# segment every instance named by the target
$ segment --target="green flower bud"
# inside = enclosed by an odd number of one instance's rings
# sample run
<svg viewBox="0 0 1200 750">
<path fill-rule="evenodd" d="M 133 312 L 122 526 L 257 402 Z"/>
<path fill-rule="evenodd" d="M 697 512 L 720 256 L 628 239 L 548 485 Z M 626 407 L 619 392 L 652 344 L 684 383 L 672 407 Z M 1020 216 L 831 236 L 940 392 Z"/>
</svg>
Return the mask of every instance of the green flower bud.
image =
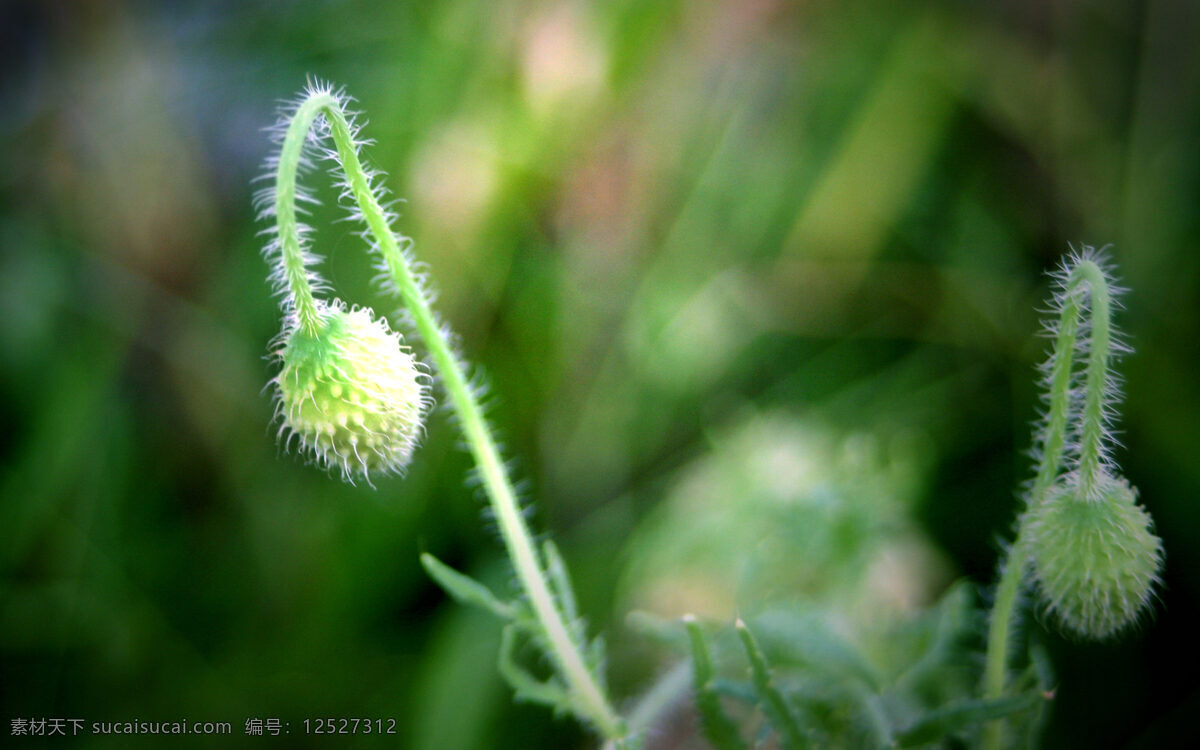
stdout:
<svg viewBox="0 0 1200 750">
<path fill-rule="evenodd" d="M 297 324 L 284 331 L 280 374 L 273 380 L 278 389 L 278 410 L 283 422 L 281 432 L 298 439 L 302 450 L 326 468 L 338 468 L 348 480 L 359 474 L 369 480 L 371 472 L 396 473 L 405 468 L 421 431 L 427 397 L 424 379 L 412 354 L 403 346 L 400 336 L 365 308 L 347 310 L 339 301 L 329 304 L 316 300 L 320 319 L 314 333 Z"/>
<path fill-rule="evenodd" d="M 1109 638 L 1133 622 L 1148 603 L 1163 562 L 1162 541 L 1153 533 L 1151 517 L 1136 501 L 1136 492 L 1125 479 L 1102 475 L 1091 493 L 1086 494 L 1070 479 L 1053 484 L 1043 501 L 1030 511 L 1030 547 L 1034 574 L 1045 605 L 1068 632 L 1094 639 Z"/>
</svg>

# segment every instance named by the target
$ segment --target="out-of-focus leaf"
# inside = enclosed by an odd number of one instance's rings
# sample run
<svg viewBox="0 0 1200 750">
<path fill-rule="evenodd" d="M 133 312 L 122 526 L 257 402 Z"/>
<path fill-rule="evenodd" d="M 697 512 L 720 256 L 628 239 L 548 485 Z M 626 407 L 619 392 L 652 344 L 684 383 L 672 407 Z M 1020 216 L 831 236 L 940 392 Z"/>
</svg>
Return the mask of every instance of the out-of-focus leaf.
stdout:
<svg viewBox="0 0 1200 750">
<path fill-rule="evenodd" d="M 700 715 L 702 731 L 707 739 L 719 750 L 743 750 L 746 746 L 741 736 L 737 725 L 724 710 L 720 703 L 720 696 L 714 688 L 714 672 L 710 650 L 700 624 L 692 617 L 684 618 L 684 623 L 689 636 L 692 648 L 693 674 L 693 684 L 697 709 Z"/>
<path fill-rule="evenodd" d="M 739 619 L 736 624 L 736 629 L 750 664 L 752 679 L 764 712 L 780 736 L 784 747 L 792 750 L 809 747 L 808 739 L 798 725 L 784 698 L 774 684 L 770 668 L 765 657 L 748 627 Z"/>
<path fill-rule="evenodd" d="M 824 675 L 844 680 L 857 680 L 874 692 L 880 690 L 880 678 L 870 661 L 860 648 L 837 632 L 819 613 L 774 610 L 753 619 L 754 629 L 767 652 L 778 654 L 780 667 L 785 663 L 814 669 Z"/>
<path fill-rule="evenodd" d="M 1005 697 L 999 699 L 962 701 L 931 712 L 913 725 L 898 734 L 897 739 L 901 747 L 911 747 L 931 742 L 989 720 L 1003 718 L 1034 707 L 1046 699 L 1039 693 L 1029 693 L 1021 695 Z"/>
</svg>

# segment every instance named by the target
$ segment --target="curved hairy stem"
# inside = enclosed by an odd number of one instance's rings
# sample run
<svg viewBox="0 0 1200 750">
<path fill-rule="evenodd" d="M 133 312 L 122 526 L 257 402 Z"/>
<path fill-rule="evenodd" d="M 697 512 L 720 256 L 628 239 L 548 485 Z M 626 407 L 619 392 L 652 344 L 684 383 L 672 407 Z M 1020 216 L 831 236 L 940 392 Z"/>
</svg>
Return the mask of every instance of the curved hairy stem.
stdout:
<svg viewBox="0 0 1200 750">
<path fill-rule="evenodd" d="M 1081 418 L 1079 464 L 1078 468 L 1081 491 L 1084 496 L 1091 497 L 1102 474 L 1105 462 L 1105 443 L 1107 436 L 1107 417 L 1105 405 L 1110 394 L 1109 365 L 1111 341 L 1110 316 L 1111 312 L 1111 294 L 1105 273 L 1094 261 L 1085 260 L 1076 265 L 1071 277 L 1069 291 L 1085 285 L 1090 294 L 1090 332 L 1088 346 L 1088 358 Z"/>
<path fill-rule="evenodd" d="M 283 282 L 287 285 L 300 326 L 308 335 L 316 332 L 319 317 L 307 268 L 307 260 L 302 248 L 300 228 L 296 215 L 297 179 L 306 139 L 313 122 L 323 109 L 336 103 L 335 97 L 328 91 L 312 92 L 297 108 L 288 126 L 280 151 L 275 182 L 273 207 L 276 223 Z"/>
<path fill-rule="evenodd" d="M 1108 367 L 1112 342 L 1110 328 L 1111 292 L 1104 272 L 1089 252 L 1065 266 L 1057 301 L 1059 311 L 1052 354 L 1046 372 L 1048 404 L 1040 438 L 1040 458 L 1028 501 L 1029 508 L 1039 504 L 1063 470 L 1064 456 L 1070 435 L 1069 427 L 1075 404 L 1072 394 L 1074 359 L 1080 345 L 1080 319 L 1084 310 L 1090 310 L 1090 332 L 1087 346 L 1088 358 L 1079 428 L 1079 482 L 1088 493 L 1102 472 L 1106 434 L 1105 402 L 1110 390 Z M 1017 536 L 1003 565 L 989 624 L 984 681 L 984 698 L 999 698 L 1005 693 L 1010 636 L 1028 563 L 1026 524 L 1019 523 Z M 1001 747 L 1003 740 L 1003 726 L 993 721 L 986 730 L 984 746 L 993 749 Z"/>
<path fill-rule="evenodd" d="M 571 636 L 548 585 L 544 567 L 519 508 L 514 490 L 479 404 L 442 327 L 430 307 L 428 297 L 389 224 L 388 215 L 378 201 L 370 177 L 360 161 L 353 127 L 348 119 L 340 96 L 326 88 L 311 89 L 297 108 L 286 133 L 278 167 L 276 201 L 281 251 L 288 284 L 296 295 L 296 311 L 303 325 L 311 313 L 312 297 L 299 241 L 295 231 L 295 181 L 303 143 L 317 116 L 323 117 L 329 128 L 349 194 L 353 198 L 391 278 L 429 352 L 477 465 L 482 483 L 521 586 L 543 630 L 556 667 L 575 699 L 575 705 L 605 738 L 619 739 L 623 734 L 622 723 L 611 707 Z"/>
</svg>

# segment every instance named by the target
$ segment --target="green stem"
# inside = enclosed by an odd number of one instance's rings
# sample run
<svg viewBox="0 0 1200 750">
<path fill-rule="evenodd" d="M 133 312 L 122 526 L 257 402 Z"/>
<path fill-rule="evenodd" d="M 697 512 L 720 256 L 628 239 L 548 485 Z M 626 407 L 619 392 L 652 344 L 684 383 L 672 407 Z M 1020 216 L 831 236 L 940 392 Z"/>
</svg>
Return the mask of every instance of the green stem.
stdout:
<svg viewBox="0 0 1200 750">
<path fill-rule="evenodd" d="M 1030 508 L 1040 503 L 1060 473 L 1072 410 L 1071 386 L 1074 357 L 1078 344 L 1079 319 L 1083 310 L 1082 297 L 1085 292 L 1090 296 L 1091 328 L 1080 441 L 1079 477 L 1082 489 L 1090 489 L 1099 476 L 1104 439 L 1103 402 L 1107 385 L 1107 369 L 1111 343 L 1110 322 L 1111 294 L 1103 270 L 1091 258 L 1084 258 L 1074 265 L 1064 284 L 1059 320 L 1048 378 L 1050 399 L 1044 428 L 1039 465 L 1030 494 Z M 1027 550 L 1023 524 L 1019 524 L 1018 534 L 1004 563 L 989 624 L 984 681 L 984 697 L 990 699 L 1003 697 L 1006 687 L 1009 642 L 1027 562 Z M 983 747 L 995 750 L 1003 746 L 1003 724 L 994 720 L 986 727 Z"/>
<path fill-rule="evenodd" d="M 1038 469 L 1030 495 L 1033 504 L 1038 504 L 1060 473 L 1062 460 L 1072 408 L 1072 373 L 1076 348 L 1081 304 L 1079 295 L 1073 293 L 1072 273 L 1062 303 L 1049 376 L 1049 401 L 1041 448 L 1041 454 Z"/>
<path fill-rule="evenodd" d="M 277 187 L 277 195 L 294 196 L 295 163 L 299 157 L 299 146 L 289 152 L 285 149 L 299 127 L 303 115 L 305 132 L 318 113 L 326 117 L 348 185 L 391 276 L 435 364 L 475 460 L 504 542 L 522 587 L 546 634 L 558 670 L 589 720 L 604 737 L 617 740 L 624 735 L 622 724 L 584 661 L 554 601 L 539 558 L 495 442 L 459 363 L 388 223 L 387 216 L 373 194 L 368 177 L 360 162 L 350 126 L 336 95 L 317 91 L 301 104 L 286 136 L 280 167 L 281 180 L 285 174 L 283 160 L 293 161 L 286 173 L 294 185 Z M 297 257 L 299 244 L 283 243 L 289 282 L 294 284 L 291 267 L 302 264 Z M 302 143 L 304 132 L 300 131 L 296 143 Z M 297 311 L 302 310 L 302 300 L 297 301 Z"/>
<path fill-rule="evenodd" d="M 1109 389 L 1108 362 L 1110 357 L 1111 337 L 1110 323 L 1111 307 L 1110 290 L 1104 273 L 1094 261 L 1086 260 L 1076 266 L 1071 278 L 1075 285 L 1085 284 L 1090 293 L 1091 326 L 1080 439 L 1079 476 L 1081 497 L 1090 498 L 1103 472 L 1103 455 L 1106 430 L 1104 405 Z"/>
<path fill-rule="evenodd" d="M 278 232 L 277 239 L 279 244 L 284 274 L 300 327 L 305 333 L 314 334 L 320 321 L 302 250 L 296 213 L 296 194 L 297 176 L 305 140 L 314 120 L 323 110 L 337 106 L 337 99 L 329 92 L 317 92 L 306 98 L 296 110 L 285 134 L 280 152 L 276 178 L 274 208 Z"/>
<path fill-rule="evenodd" d="M 1023 536 L 1019 533 L 1006 559 L 997 590 L 989 625 L 984 683 L 984 695 L 986 699 L 1000 698 L 1004 693 L 1006 685 L 1009 635 L 1012 628 L 1025 567 L 1027 563 Z M 985 728 L 983 747 L 989 750 L 998 750 L 1003 746 L 1004 728 L 1000 721 L 991 721 Z"/>
</svg>

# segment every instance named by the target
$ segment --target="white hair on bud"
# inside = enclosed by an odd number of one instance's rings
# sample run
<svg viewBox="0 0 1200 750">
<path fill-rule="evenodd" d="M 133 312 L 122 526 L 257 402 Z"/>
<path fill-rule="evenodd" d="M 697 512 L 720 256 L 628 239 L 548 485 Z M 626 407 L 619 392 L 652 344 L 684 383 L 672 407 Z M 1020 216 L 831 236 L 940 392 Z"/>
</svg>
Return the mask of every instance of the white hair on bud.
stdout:
<svg viewBox="0 0 1200 750">
<path fill-rule="evenodd" d="M 281 370 L 274 380 L 277 418 L 284 447 L 297 440 L 301 452 L 323 467 L 337 471 L 349 482 L 360 476 L 370 484 L 372 473 L 402 474 L 418 441 L 424 434 L 423 419 L 430 408 L 429 377 L 395 331 L 365 307 L 348 308 L 338 299 L 331 303 L 318 302 L 322 324 L 314 336 L 295 325 L 285 328 L 278 339 Z"/>
</svg>

